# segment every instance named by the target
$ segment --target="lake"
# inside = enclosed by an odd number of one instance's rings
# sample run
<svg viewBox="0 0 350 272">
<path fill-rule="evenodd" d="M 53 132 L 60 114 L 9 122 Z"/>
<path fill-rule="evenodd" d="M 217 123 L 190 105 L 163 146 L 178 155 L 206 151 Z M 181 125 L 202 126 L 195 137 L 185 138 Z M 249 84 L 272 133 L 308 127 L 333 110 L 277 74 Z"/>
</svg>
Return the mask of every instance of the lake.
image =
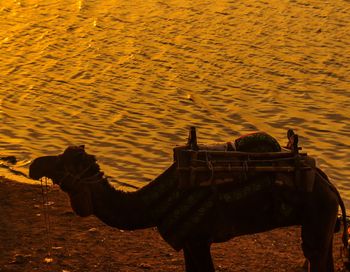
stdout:
<svg viewBox="0 0 350 272">
<path fill-rule="evenodd" d="M 20 161 L 16 169 L 27 171 L 28 164 L 34 157 L 61 153 L 70 144 L 85 144 L 87 152 L 95 154 L 105 173 L 116 186 L 124 189 L 143 186 L 163 171 L 172 161 L 172 147 L 186 143 L 189 126 L 197 126 L 199 143 L 226 142 L 246 133 L 259 130 L 268 132 L 285 145 L 287 128 L 293 128 L 300 136 L 300 144 L 305 152 L 317 158 L 318 165 L 328 174 L 346 199 L 350 200 L 350 4 L 346 1 L 262 1 L 258 0 L 238 1 L 212 1 L 158 0 L 140 1 L 82 0 L 78 1 L 64 0 L 1 0 L 0 5 L 0 121 L 0 154 L 16 156 Z"/>
</svg>

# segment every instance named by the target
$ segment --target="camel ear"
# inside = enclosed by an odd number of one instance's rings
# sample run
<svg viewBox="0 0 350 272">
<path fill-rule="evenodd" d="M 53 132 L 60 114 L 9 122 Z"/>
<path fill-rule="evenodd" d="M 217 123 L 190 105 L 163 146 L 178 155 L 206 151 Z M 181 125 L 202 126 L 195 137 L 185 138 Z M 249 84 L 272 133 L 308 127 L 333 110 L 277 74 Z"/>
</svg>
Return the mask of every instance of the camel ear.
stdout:
<svg viewBox="0 0 350 272">
<path fill-rule="evenodd" d="M 79 148 L 83 149 L 84 151 L 85 149 L 85 145 L 80 145 Z"/>
</svg>

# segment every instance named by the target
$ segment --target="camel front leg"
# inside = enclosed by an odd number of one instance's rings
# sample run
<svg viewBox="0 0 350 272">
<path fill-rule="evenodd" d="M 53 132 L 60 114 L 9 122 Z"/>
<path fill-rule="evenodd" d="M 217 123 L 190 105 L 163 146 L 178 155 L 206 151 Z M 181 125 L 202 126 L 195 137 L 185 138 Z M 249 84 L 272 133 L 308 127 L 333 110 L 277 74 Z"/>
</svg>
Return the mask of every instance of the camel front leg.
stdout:
<svg viewBox="0 0 350 272">
<path fill-rule="evenodd" d="M 195 241 L 191 241 L 187 242 L 183 249 L 184 253 L 185 263 L 186 272 L 213 272 L 215 271 L 211 256 L 210 249 L 210 243 L 204 240 L 197 240 Z"/>
</svg>

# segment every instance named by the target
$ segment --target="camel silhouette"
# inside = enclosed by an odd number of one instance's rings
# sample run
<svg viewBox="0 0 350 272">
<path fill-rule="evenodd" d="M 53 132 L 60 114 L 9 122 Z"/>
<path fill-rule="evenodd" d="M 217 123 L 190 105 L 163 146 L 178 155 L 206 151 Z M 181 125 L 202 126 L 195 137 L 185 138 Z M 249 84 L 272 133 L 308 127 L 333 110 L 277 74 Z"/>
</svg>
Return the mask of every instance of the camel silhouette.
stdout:
<svg viewBox="0 0 350 272">
<path fill-rule="evenodd" d="M 240 184 L 226 183 L 215 187 L 207 186 L 188 188 L 179 187 L 179 172 L 175 163 L 144 187 L 134 192 L 125 192 L 114 188 L 108 181 L 101 170 L 94 156 L 87 153 L 84 146 L 70 146 L 61 155 L 39 157 L 33 161 L 30 167 L 30 177 L 34 179 L 48 177 L 64 191 L 68 193 L 73 210 L 80 216 L 94 215 L 110 226 L 125 230 L 133 230 L 153 227 L 157 227 L 161 236 L 176 250 L 183 250 L 186 272 L 211 272 L 215 271 L 210 252 L 211 243 L 223 242 L 237 236 L 261 232 L 285 226 L 300 225 L 302 230 L 302 247 L 304 255 L 309 262 L 309 272 L 334 272 L 332 248 L 333 235 L 337 219 L 339 204 L 342 209 L 344 222 L 346 221 L 345 208 L 339 194 L 324 172 L 316 168 L 312 192 L 303 192 L 289 186 L 277 186 L 273 175 L 265 173 L 252 175 L 249 179 Z M 347 237 L 346 224 L 344 224 L 343 243 L 347 248 Z"/>
</svg>

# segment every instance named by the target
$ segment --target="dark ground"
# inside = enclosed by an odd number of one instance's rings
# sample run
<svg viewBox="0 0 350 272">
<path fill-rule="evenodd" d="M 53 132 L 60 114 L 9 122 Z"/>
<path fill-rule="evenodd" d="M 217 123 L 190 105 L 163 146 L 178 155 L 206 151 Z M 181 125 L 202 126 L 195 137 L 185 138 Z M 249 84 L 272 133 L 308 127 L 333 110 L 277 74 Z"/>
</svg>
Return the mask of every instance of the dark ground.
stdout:
<svg viewBox="0 0 350 272">
<path fill-rule="evenodd" d="M 40 186 L 13 182 L 2 178 L 0 182 L 0 272 L 15 271 L 27 271 L 92 272 L 96 271 L 137 272 L 146 271 L 155 272 L 184 271 L 184 263 L 181 252 L 175 252 L 162 240 L 156 229 L 150 229 L 135 231 L 122 231 L 105 225 L 94 217 L 80 218 L 73 213 L 70 207 L 68 197 L 55 186 L 49 186 L 48 191 L 48 200 L 50 205 L 46 206 L 48 216 L 45 221 L 42 191 Z M 225 243 L 212 245 L 212 252 L 217 271 L 227 272 L 242 271 L 301 271 L 301 267 L 304 261 L 300 245 L 300 227 L 280 229 L 260 234 L 235 238 Z M 342 265 L 340 254 L 340 234 L 336 234 L 334 253 L 337 271 L 341 271 Z M 48 250 L 51 246 L 50 255 Z"/>
</svg>

